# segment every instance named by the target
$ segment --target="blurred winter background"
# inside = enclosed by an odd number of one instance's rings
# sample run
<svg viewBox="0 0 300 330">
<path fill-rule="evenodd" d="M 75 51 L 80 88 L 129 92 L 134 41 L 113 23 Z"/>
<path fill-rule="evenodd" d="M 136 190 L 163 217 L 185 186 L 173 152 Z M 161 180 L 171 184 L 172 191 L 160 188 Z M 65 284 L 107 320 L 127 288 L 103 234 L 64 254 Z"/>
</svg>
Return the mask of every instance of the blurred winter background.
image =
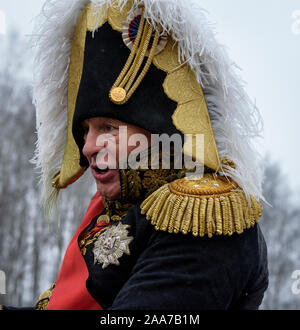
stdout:
<svg viewBox="0 0 300 330">
<path fill-rule="evenodd" d="M 300 269 L 300 195 L 299 190 L 300 176 L 299 165 L 300 117 L 300 0 L 225 0 L 202 0 L 203 6 L 208 10 L 210 19 L 214 23 L 219 41 L 227 46 L 232 59 L 242 68 L 242 75 L 247 84 L 247 90 L 259 107 L 265 123 L 263 139 L 258 142 L 266 167 L 265 174 L 264 193 L 272 208 L 264 204 L 264 213 L 261 225 L 268 245 L 269 259 L 270 284 L 261 309 L 300 309 L 300 286 L 292 276 L 295 270 Z M 35 114 L 31 99 L 32 85 L 32 65 L 33 51 L 29 42 L 33 27 L 33 18 L 41 11 L 43 0 L 0 0 L 0 186 L 0 270 L 6 273 L 6 294 L 0 293 L 0 304 L 19 306 L 32 306 L 41 292 L 47 289 L 56 278 L 65 249 L 71 237 L 81 220 L 94 189 L 85 178 L 64 192 L 61 210 L 63 215 L 61 221 L 45 222 L 41 208 L 40 193 L 36 172 L 30 161 L 33 156 L 35 141 Z"/>
</svg>

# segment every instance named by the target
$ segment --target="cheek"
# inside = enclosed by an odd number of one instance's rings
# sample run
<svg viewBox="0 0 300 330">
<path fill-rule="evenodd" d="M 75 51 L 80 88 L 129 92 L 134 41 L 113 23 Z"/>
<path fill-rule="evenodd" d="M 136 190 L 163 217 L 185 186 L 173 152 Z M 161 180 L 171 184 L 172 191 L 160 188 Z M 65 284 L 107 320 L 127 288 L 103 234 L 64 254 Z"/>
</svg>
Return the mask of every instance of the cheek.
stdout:
<svg viewBox="0 0 300 330">
<path fill-rule="evenodd" d="M 128 157 L 130 153 L 136 149 L 139 145 L 139 144 L 138 142 L 136 146 L 128 146 L 127 149 L 127 155 Z"/>
<path fill-rule="evenodd" d="M 133 139 L 133 135 L 137 134 L 142 135 L 145 137 L 145 141 L 143 141 L 142 145 L 142 149 L 146 149 L 150 146 L 151 138 L 151 133 L 149 132 L 141 131 L 134 128 L 128 127 L 126 133 L 121 130 L 120 130 L 118 135 L 116 137 L 116 153 L 117 161 L 124 159 L 127 159 L 130 153 L 140 146 L 141 144 L 138 137 L 137 136 L 136 143 L 134 137 Z M 131 137 L 131 143 L 135 145 L 129 145 L 129 141 Z"/>
<path fill-rule="evenodd" d="M 141 137 L 137 137 L 137 140 L 131 140 L 131 143 L 134 145 L 128 145 L 129 144 L 129 140 L 128 138 L 127 144 L 127 155 L 128 157 L 131 152 L 135 153 L 136 152 L 140 152 L 149 148 L 151 143 L 149 142 L 152 141 L 148 139 L 146 135 L 142 133 L 138 133 L 139 135 L 143 135 L 144 137 L 142 140 Z"/>
</svg>

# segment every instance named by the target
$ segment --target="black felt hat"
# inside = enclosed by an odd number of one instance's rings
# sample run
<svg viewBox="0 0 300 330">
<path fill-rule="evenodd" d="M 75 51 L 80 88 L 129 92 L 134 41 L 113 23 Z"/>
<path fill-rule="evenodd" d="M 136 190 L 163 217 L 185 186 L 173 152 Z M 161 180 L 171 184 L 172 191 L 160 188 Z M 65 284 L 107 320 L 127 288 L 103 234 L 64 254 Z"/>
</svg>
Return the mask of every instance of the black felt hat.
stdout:
<svg viewBox="0 0 300 330">
<path fill-rule="evenodd" d="M 153 133 L 160 134 L 165 133 L 171 135 L 175 133 L 183 134 L 178 131 L 172 122 L 172 114 L 176 108 L 177 104 L 166 95 L 163 88 L 163 83 L 166 76 L 165 72 L 157 68 L 152 64 L 144 78 L 134 94 L 126 103 L 121 105 L 113 103 L 109 97 L 110 91 L 119 74 L 130 54 L 130 51 L 123 41 L 122 34 L 114 30 L 107 21 L 103 26 L 93 33 L 88 31 L 86 35 L 83 69 L 73 120 L 73 135 L 81 153 L 80 166 L 88 166 L 87 159 L 82 155 L 83 141 L 83 130 L 81 124 L 85 119 L 95 117 L 105 117 L 114 118 L 124 122 L 136 125 Z"/>
</svg>

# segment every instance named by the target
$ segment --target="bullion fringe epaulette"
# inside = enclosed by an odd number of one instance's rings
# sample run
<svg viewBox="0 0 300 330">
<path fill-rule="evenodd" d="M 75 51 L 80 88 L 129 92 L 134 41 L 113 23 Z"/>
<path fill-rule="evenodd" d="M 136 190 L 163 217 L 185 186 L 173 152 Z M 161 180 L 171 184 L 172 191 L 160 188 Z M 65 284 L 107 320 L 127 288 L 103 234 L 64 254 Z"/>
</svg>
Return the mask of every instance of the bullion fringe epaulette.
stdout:
<svg viewBox="0 0 300 330">
<path fill-rule="evenodd" d="M 213 174 L 205 174 L 201 180 L 190 180 L 187 178 L 180 179 L 164 185 L 149 196 L 141 205 L 141 213 L 146 215 L 147 220 L 151 220 L 151 224 L 154 225 L 156 230 L 167 231 L 170 233 L 181 233 L 186 234 L 190 232 L 195 236 L 201 236 L 226 235 L 230 236 L 234 233 L 242 234 L 245 229 L 253 227 L 258 221 L 262 213 L 262 205 L 251 195 L 248 200 L 246 196 L 233 180 L 224 176 L 217 176 Z"/>
</svg>

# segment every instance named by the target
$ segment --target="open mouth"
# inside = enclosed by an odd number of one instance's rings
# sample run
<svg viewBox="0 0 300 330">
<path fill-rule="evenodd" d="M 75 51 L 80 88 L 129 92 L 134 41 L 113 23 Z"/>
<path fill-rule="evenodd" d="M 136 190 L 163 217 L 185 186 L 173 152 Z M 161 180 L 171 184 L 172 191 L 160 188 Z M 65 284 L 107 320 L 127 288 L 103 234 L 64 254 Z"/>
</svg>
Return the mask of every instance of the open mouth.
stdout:
<svg viewBox="0 0 300 330">
<path fill-rule="evenodd" d="M 102 174 L 107 173 L 109 169 L 108 168 L 104 169 L 100 169 L 97 167 L 95 168 L 94 168 L 97 173 Z"/>
</svg>

